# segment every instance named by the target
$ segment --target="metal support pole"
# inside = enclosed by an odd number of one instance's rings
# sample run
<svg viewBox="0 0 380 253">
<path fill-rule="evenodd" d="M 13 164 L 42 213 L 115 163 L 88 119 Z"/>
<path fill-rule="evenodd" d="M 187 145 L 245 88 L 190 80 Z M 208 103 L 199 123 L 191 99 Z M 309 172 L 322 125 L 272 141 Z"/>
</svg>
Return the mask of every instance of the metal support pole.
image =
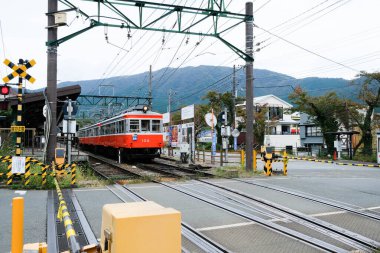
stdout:
<svg viewBox="0 0 380 253">
<path fill-rule="evenodd" d="M 222 168 L 223 164 L 223 148 L 221 148 L 220 151 L 220 165 Z"/>
<path fill-rule="evenodd" d="M 23 252 L 24 240 L 23 242 L 24 236 L 24 199 L 21 197 L 14 197 L 12 203 L 12 235 L 11 252 L 14 253 L 21 253 Z"/>
<path fill-rule="evenodd" d="M 248 172 L 252 170 L 253 159 L 252 155 L 254 139 L 253 132 L 253 97 L 254 99 L 253 90 L 253 63 L 250 59 L 246 59 L 246 110 L 247 114 L 246 127 L 246 148 L 245 146 L 246 152 L 246 171 Z M 246 19 L 246 52 L 248 55 L 253 57 L 253 20 Z M 250 15 L 253 16 L 253 2 L 246 2 L 246 15 Z"/>
<path fill-rule="evenodd" d="M 71 156 L 71 128 L 72 112 L 73 108 L 72 105 L 72 101 L 70 98 L 68 101 L 68 105 L 67 109 L 68 113 L 67 132 L 67 152 L 68 164 L 71 164 L 72 161 Z"/>
<path fill-rule="evenodd" d="M 226 136 L 228 137 L 225 137 L 226 148 L 225 149 L 225 156 L 224 160 L 227 164 L 228 162 L 228 138 L 229 138 L 227 134 L 228 120 L 227 113 L 227 109 L 226 106 L 224 110 L 225 116 L 225 124 Z"/>
<path fill-rule="evenodd" d="M 152 65 L 150 65 L 149 72 L 149 107 L 151 111 L 152 109 Z"/>
<path fill-rule="evenodd" d="M 18 98 L 17 108 L 16 126 L 22 126 L 22 100 L 23 94 L 22 89 L 23 91 L 22 82 L 23 84 L 23 79 L 20 75 L 19 79 L 18 86 L 17 100 Z M 22 146 L 21 148 L 22 137 L 23 133 L 19 131 L 16 134 L 16 156 L 20 156 L 22 152 Z M 20 69 L 24 63 L 23 59 L 19 59 L 19 62 L 18 62 Z"/>
<path fill-rule="evenodd" d="M 50 128 L 49 139 L 47 145 L 46 163 L 48 164 L 54 160 L 54 154 L 56 146 L 57 126 L 56 114 L 57 108 L 57 46 L 48 46 L 47 51 L 47 97 L 51 111 Z M 48 15 L 48 41 L 57 41 L 57 27 L 54 27 L 55 23 L 54 15 Z M 56 12 L 58 9 L 58 0 L 48 0 L 48 13 Z"/>
<path fill-rule="evenodd" d="M 211 111 L 212 115 L 211 120 L 211 135 L 212 139 L 211 156 L 211 164 L 214 164 L 215 162 L 215 157 L 214 148 L 214 144 L 216 147 L 216 141 L 214 137 L 214 112 L 212 108 Z M 215 149 L 216 151 L 216 148 Z"/>
</svg>

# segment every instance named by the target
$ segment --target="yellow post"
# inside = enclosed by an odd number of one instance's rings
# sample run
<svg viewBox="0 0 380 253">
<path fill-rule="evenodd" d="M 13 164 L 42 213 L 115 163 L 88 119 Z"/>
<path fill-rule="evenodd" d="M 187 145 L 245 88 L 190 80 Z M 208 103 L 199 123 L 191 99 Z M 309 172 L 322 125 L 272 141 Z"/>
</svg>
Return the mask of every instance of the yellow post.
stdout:
<svg viewBox="0 0 380 253">
<path fill-rule="evenodd" d="M 283 172 L 284 175 L 287 175 L 287 169 L 288 159 L 287 154 L 285 149 L 283 156 L 283 161 L 284 165 Z"/>
<path fill-rule="evenodd" d="M 245 155 L 244 150 L 241 150 L 241 165 L 244 166 L 245 162 Z"/>
<path fill-rule="evenodd" d="M 257 168 L 257 152 L 254 148 L 253 153 L 253 171 L 256 172 Z"/>
<path fill-rule="evenodd" d="M 271 159 L 268 159 L 265 164 L 265 171 L 267 176 L 271 176 L 272 174 L 272 163 Z"/>
<path fill-rule="evenodd" d="M 12 203 L 12 233 L 11 252 L 14 253 L 22 253 L 23 251 L 23 246 L 24 224 L 24 199 L 21 197 L 14 197 Z"/>
</svg>

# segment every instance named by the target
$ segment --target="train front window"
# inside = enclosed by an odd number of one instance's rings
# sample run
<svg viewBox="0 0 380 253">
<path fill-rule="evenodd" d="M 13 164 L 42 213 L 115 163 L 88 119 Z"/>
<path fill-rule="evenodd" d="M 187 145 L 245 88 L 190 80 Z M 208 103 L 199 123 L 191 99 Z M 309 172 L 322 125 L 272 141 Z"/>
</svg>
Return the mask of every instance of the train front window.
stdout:
<svg viewBox="0 0 380 253">
<path fill-rule="evenodd" d="M 139 120 L 130 120 L 130 132 L 139 132 Z"/>
<path fill-rule="evenodd" d="M 150 120 L 141 120 L 141 131 L 146 131 L 144 132 L 150 131 Z"/>
<path fill-rule="evenodd" d="M 160 127 L 160 120 L 152 120 L 152 132 L 161 132 Z"/>
</svg>

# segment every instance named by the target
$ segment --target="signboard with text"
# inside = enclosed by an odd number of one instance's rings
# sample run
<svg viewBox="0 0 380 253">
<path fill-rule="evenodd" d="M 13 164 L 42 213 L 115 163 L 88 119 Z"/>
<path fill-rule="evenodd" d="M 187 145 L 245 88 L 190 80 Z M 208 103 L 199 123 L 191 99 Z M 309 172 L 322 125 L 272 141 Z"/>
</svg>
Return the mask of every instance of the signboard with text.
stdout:
<svg viewBox="0 0 380 253">
<path fill-rule="evenodd" d="M 181 111 L 181 120 L 184 120 L 194 118 L 194 103 L 193 105 L 187 106 L 182 108 Z"/>
<path fill-rule="evenodd" d="M 25 161 L 26 157 L 17 156 L 13 156 L 15 157 L 12 157 L 12 166 L 11 170 L 12 174 L 20 174 L 18 173 L 24 174 L 25 172 Z"/>
</svg>

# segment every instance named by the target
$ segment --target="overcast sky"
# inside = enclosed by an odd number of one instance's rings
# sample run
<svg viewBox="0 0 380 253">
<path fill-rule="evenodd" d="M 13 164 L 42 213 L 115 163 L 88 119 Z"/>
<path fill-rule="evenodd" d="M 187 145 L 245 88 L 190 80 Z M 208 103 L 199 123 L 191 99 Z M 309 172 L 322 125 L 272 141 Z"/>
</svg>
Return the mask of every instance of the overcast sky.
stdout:
<svg viewBox="0 0 380 253">
<path fill-rule="evenodd" d="M 338 77 L 351 79 L 361 70 L 380 71 L 380 20 L 377 15 L 380 8 L 380 0 L 254 0 L 254 24 L 290 42 L 286 42 L 257 28 L 254 29 L 255 43 L 261 43 L 256 48 L 254 67 L 278 72 L 298 78 L 313 76 L 322 77 Z M 166 67 L 209 65 L 224 66 L 243 65 L 243 61 L 220 41 L 210 37 L 191 36 L 187 39 L 186 35 L 131 30 L 132 39 L 128 39 L 128 29 L 98 27 L 60 45 L 58 49 L 58 82 L 96 79 L 114 76 L 131 75 L 147 71 L 152 64 L 154 70 Z M 3 1 L 0 10 L 0 17 L 2 32 L 0 36 L 0 59 L 8 58 L 16 64 L 19 58 L 35 59 L 37 64 L 28 72 L 38 80 L 34 85 L 28 84 L 27 88 L 40 88 L 46 86 L 46 49 L 47 1 L 37 0 L 19 0 Z M 89 21 L 72 11 L 67 18 L 69 26 L 59 28 L 59 38 L 88 26 Z M 245 28 L 243 23 L 222 37 L 244 51 Z M 90 15 L 97 14 L 96 3 L 79 0 L 70 1 Z M 164 2 L 197 7 L 207 5 L 207 0 L 164 0 Z M 225 0 L 229 11 L 244 12 L 245 1 L 235 0 Z M 156 23 L 160 27 L 171 28 L 175 23 L 175 15 Z M 211 23 L 203 22 L 191 31 L 206 31 L 211 28 Z M 137 22 L 136 9 L 126 8 L 122 11 Z M 150 20 L 161 13 L 145 10 L 144 19 Z M 1 78 L 11 71 L 2 64 L 0 71 Z M 220 20 L 220 29 L 230 26 L 232 21 Z M 185 25 L 194 22 L 192 17 L 185 17 L 183 21 Z M 112 15 L 103 8 L 102 15 Z M 59 5 L 59 9 L 68 9 L 63 5 Z M 288 43 L 299 45 L 302 49 Z M 116 24 L 121 22 L 108 20 Z M 333 63 L 325 57 L 338 63 Z M 107 33 L 108 43 L 105 39 Z"/>
</svg>

